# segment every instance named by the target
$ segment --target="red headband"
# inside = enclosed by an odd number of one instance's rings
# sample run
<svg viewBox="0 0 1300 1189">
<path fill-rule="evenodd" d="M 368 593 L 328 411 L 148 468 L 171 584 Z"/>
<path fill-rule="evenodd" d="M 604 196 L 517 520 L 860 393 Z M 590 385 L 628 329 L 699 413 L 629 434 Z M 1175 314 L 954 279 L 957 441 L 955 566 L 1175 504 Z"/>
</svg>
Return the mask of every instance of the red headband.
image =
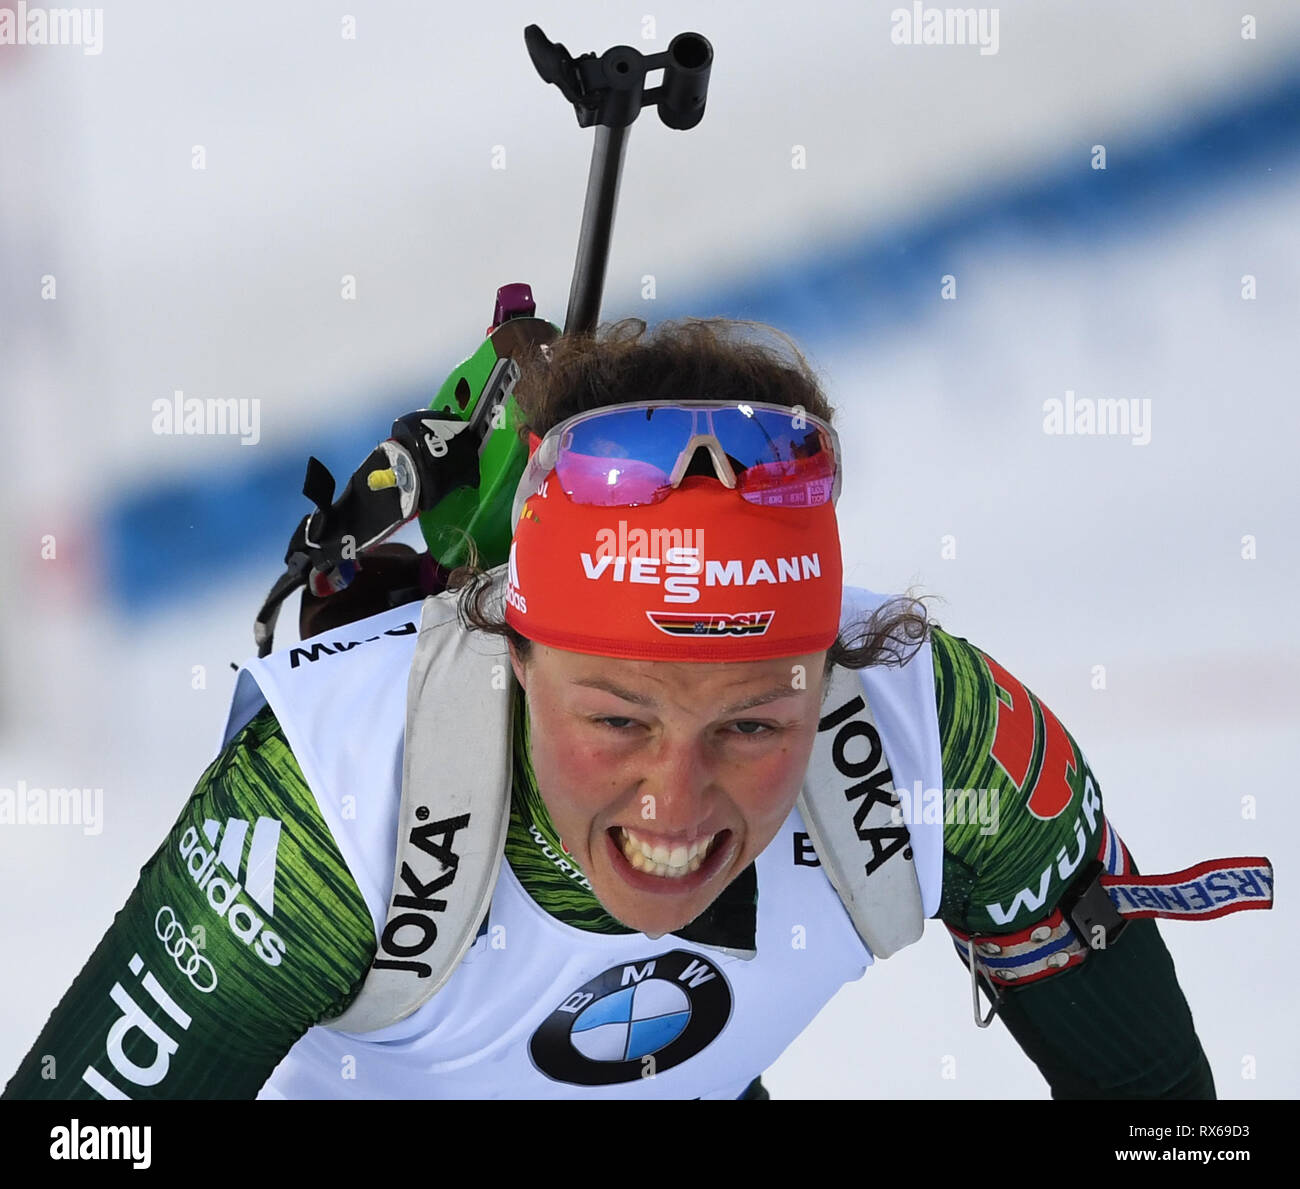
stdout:
<svg viewBox="0 0 1300 1189">
<path fill-rule="evenodd" d="M 561 649 L 621 658 L 680 661 L 752 661 L 826 651 L 837 637 L 841 609 L 842 565 L 834 505 L 795 509 L 754 505 L 712 477 L 690 476 L 663 502 L 635 507 L 600 507 L 575 504 L 560 487 L 553 471 L 541 490 L 524 504 L 510 552 L 505 619 L 527 638 Z"/>
</svg>

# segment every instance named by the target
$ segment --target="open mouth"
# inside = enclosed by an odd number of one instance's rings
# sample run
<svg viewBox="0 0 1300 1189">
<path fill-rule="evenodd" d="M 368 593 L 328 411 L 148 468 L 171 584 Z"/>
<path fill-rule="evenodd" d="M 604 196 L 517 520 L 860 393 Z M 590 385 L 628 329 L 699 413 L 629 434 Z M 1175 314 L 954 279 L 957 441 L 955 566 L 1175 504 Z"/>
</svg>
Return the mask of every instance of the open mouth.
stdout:
<svg viewBox="0 0 1300 1189">
<path fill-rule="evenodd" d="M 711 835 L 701 837 L 689 843 L 680 842 L 670 847 L 660 839 L 623 827 L 615 827 L 607 831 L 612 848 L 623 862 L 625 875 L 639 884 L 641 878 L 648 877 L 662 886 L 675 881 L 684 881 L 684 885 L 692 885 L 710 876 L 733 833 L 725 829 Z"/>
</svg>

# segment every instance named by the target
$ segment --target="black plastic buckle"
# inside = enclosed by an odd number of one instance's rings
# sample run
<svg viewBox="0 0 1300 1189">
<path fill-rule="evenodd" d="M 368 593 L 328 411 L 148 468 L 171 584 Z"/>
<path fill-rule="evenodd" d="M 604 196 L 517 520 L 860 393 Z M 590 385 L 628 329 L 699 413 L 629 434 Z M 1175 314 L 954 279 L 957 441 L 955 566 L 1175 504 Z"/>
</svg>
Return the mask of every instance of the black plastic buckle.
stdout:
<svg viewBox="0 0 1300 1189">
<path fill-rule="evenodd" d="M 1093 859 L 1064 895 L 1060 905 L 1062 913 L 1072 926 L 1084 945 L 1090 950 L 1106 949 L 1120 937 L 1129 922 L 1118 910 L 1101 881 L 1102 876 L 1108 874 L 1101 860 Z"/>
</svg>

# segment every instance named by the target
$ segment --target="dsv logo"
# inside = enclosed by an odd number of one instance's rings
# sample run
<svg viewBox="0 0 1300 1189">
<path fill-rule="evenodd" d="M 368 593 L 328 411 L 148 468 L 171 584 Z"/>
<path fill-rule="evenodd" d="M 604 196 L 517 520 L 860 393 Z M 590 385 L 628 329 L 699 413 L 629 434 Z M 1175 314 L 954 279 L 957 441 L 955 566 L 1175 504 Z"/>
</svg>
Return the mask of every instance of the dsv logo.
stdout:
<svg viewBox="0 0 1300 1189">
<path fill-rule="evenodd" d="M 197 946 L 169 905 L 164 905 L 154 917 L 155 932 L 167 953 L 172 957 L 177 967 L 189 980 L 196 990 L 204 994 L 210 994 L 218 984 L 218 978 L 210 961 L 198 951 Z"/>
<path fill-rule="evenodd" d="M 667 634 L 677 636 L 747 636 L 762 635 L 766 633 L 774 617 L 774 610 L 751 612 L 696 614 L 646 611 L 646 615 L 656 628 Z"/>
</svg>

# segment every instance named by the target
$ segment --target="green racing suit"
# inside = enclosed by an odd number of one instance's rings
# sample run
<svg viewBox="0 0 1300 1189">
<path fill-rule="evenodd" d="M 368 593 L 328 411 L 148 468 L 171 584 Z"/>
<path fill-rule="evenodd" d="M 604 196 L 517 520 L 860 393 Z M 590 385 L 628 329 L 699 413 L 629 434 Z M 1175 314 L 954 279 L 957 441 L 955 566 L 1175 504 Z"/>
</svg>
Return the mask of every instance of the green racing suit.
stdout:
<svg viewBox="0 0 1300 1189">
<path fill-rule="evenodd" d="M 131 1063 L 135 1098 L 252 1098 L 296 1041 L 313 1025 L 337 1015 L 356 997 L 377 949 L 372 919 L 271 710 L 263 707 L 203 773 L 168 837 L 142 869 L 137 885 L 6 1086 L 6 1099 L 120 1097 L 107 1076 L 110 1061 Z M 1041 780 L 1050 747 L 1068 748 L 1079 781 L 1059 795 L 1076 798 L 1088 765 L 1074 740 L 1030 691 L 1033 715 L 1019 717 L 1020 740 L 1008 735 L 1006 684 L 1015 680 L 968 641 L 934 627 L 931 638 L 944 784 L 952 788 L 997 790 L 1000 821 L 995 831 L 979 820 L 945 821 L 941 921 L 965 933 L 1013 933 L 1049 913 L 1068 888 L 1053 859 L 1074 838 L 1074 813 L 1029 813 L 1030 800 L 1052 795 Z M 1090 954 L 1081 966 L 1004 993 L 998 1015 L 1059 1098 L 1213 1098 L 1213 1079 L 1168 953 L 1153 920 L 1133 920 L 1113 946 Z M 274 929 L 249 910 L 238 927 L 194 927 L 194 993 L 181 1004 L 139 972 L 141 954 L 158 944 L 159 915 L 171 910 L 180 920 L 205 920 L 203 895 L 184 867 L 183 844 L 209 821 L 281 822 L 274 882 Z M 532 778 L 525 736 L 517 725 L 515 775 L 505 859 L 538 906 L 576 928 L 629 933 L 603 909 L 584 881 L 559 871 L 543 849 L 557 854 L 560 845 Z M 710 911 L 693 925 L 700 940 L 743 945 L 744 914 Z M 1017 893 L 1037 887 L 1051 869 L 1045 903 L 1035 905 Z M 222 972 L 219 986 L 205 984 L 200 955 Z M 716 902 L 746 894 L 739 879 Z M 765 1097 L 757 1083 L 744 1096 Z"/>
</svg>

